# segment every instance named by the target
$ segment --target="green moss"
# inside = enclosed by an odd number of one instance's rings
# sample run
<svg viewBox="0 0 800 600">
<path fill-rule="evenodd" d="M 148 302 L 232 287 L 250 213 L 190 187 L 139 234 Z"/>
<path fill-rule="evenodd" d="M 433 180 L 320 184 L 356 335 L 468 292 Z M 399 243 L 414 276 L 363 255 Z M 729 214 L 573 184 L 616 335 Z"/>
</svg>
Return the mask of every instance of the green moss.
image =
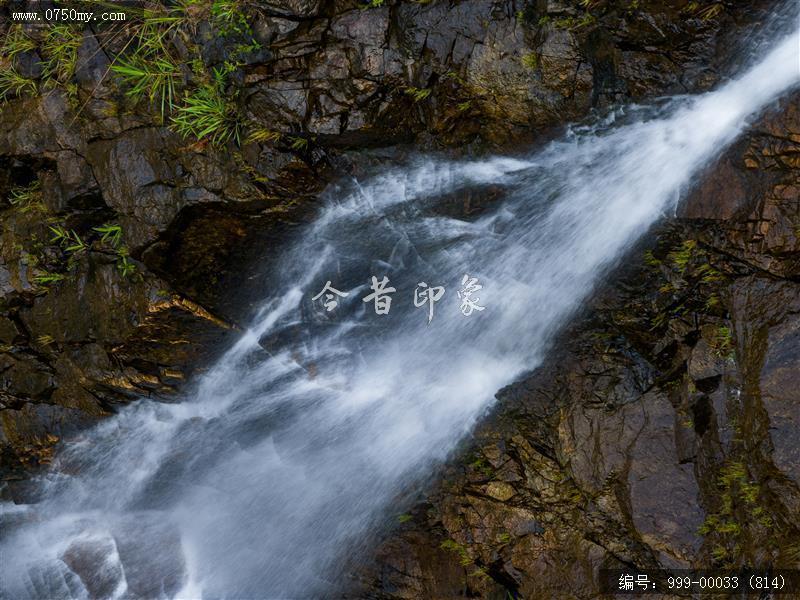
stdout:
<svg viewBox="0 0 800 600">
<path fill-rule="evenodd" d="M 523 55 L 521 59 L 521 63 L 528 69 L 532 71 L 538 69 L 538 58 L 535 53 L 531 52 Z"/>
<path fill-rule="evenodd" d="M 468 553 L 466 547 L 451 539 L 447 539 L 439 546 L 443 549 L 458 555 L 459 559 L 459 563 L 463 566 L 469 565 L 473 562 Z"/>
<path fill-rule="evenodd" d="M 473 571 L 469 573 L 468 577 L 474 577 L 483 580 L 487 580 L 491 578 L 488 572 L 485 567 L 481 566 L 477 566 Z"/>
<path fill-rule="evenodd" d="M 718 309 L 721 305 L 721 301 L 718 295 L 711 293 L 707 299 L 705 305 L 705 309 L 708 311 L 712 311 Z"/>
<path fill-rule="evenodd" d="M 654 268 L 658 267 L 662 264 L 660 260 L 656 258 L 651 250 L 647 250 L 644 254 L 644 263 L 648 266 Z"/>
<path fill-rule="evenodd" d="M 570 16 L 571 17 L 565 17 L 554 20 L 553 23 L 556 27 L 560 29 L 575 30 L 590 26 L 597 22 L 597 17 L 591 13 L 587 12 L 579 18 Z"/>
<path fill-rule="evenodd" d="M 672 252 L 668 255 L 668 260 L 682 273 L 686 271 L 688 265 L 694 254 L 697 243 L 695 240 L 685 240 L 681 245 L 679 249 Z"/>
<path fill-rule="evenodd" d="M 768 540 L 773 538 L 769 532 L 773 526 L 773 521 L 764 506 L 759 503 L 763 500 L 761 487 L 750 478 L 747 466 L 743 461 L 731 460 L 719 468 L 715 483 L 719 501 L 717 509 L 708 514 L 698 533 L 705 536 L 714 536 L 715 545 L 711 553 L 716 562 L 730 564 L 741 553 L 741 548 L 752 542 L 755 527 L 760 527 L 768 532 Z"/>
<path fill-rule="evenodd" d="M 722 281 L 726 278 L 722 273 L 709 264 L 706 263 L 697 268 L 697 273 L 701 278 L 702 283 L 711 284 Z"/>
<path fill-rule="evenodd" d="M 710 344 L 715 351 L 717 355 L 722 357 L 731 358 L 733 353 L 733 335 L 731 329 L 725 325 L 720 325 L 710 341 Z"/>
<path fill-rule="evenodd" d="M 489 477 L 493 475 L 494 469 L 485 461 L 483 457 L 478 456 L 466 466 L 476 471 L 485 477 Z"/>
</svg>

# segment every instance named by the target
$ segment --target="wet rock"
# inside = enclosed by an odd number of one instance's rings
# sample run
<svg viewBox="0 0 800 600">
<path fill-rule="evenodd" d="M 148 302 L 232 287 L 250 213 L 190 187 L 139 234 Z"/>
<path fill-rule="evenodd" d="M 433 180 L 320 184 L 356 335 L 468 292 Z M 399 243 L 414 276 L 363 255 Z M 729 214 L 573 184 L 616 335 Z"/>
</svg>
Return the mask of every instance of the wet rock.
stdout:
<svg viewBox="0 0 800 600">
<path fill-rule="evenodd" d="M 699 487 L 695 479 L 693 465 L 681 463 L 676 447 L 676 428 L 683 425 L 677 421 L 675 411 L 665 396 L 648 395 L 643 398 L 645 424 L 639 433 L 630 455 L 630 470 L 628 476 L 628 484 L 630 488 L 631 514 L 634 526 L 644 541 L 655 550 L 667 554 L 671 560 L 665 559 L 666 564 L 673 566 L 681 564 L 686 568 L 690 565 L 701 544 L 702 540 L 697 532 L 703 521 L 704 514 L 699 504 Z"/>
<path fill-rule="evenodd" d="M 173 597 L 183 586 L 187 576 L 180 536 L 177 530 L 166 527 L 157 521 L 150 521 L 145 514 L 140 514 L 134 519 L 120 523 L 113 532 L 121 566 L 124 571 L 128 594 L 136 598 Z"/>
<path fill-rule="evenodd" d="M 130 131 L 111 141 L 102 140 L 92 143 L 88 149 L 87 157 L 95 173 L 106 203 L 125 217 L 122 224 L 130 238 L 132 246 L 139 246 L 153 240 L 159 231 L 167 225 L 182 207 L 184 202 L 177 188 L 178 183 L 174 164 L 170 159 L 171 136 L 156 128 L 144 128 Z"/>
<path fill-rule="evenodd" d="M 113 597 L 116 592 L 124 588 L 125 582 L 125 576 L 122 566 L 119 562 L 117 550 L 113 539 L 82 539 L 72 542 L 61 557 L 64 562 L 80 579 L 87 591 L 90 599 L 99 599 Z"/>
<path fill-rule="evenodd" d="M 762 400 L 770 422 L 770 436 L 774 448 L 773 459 L 777 468 L 800 485 L 800 449 L 797 444 L 797 435 L 800 430 L 800 411 L 798 407 L 797 391 L 800 387 L 800 369 L 798 369 L 798 349 L 800 349 L 800 318 L 793 316 L 770 330 L 767 340 L 767 348 L 763 367 L 760 376 Z"/>
</svg>

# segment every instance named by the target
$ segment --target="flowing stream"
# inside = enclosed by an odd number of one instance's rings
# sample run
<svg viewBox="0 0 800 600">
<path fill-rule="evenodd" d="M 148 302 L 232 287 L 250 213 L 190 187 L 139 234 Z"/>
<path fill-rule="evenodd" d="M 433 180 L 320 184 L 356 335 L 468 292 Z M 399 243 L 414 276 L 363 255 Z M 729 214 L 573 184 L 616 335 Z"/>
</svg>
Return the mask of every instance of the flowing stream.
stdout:
<svg viewBox="0 0 800 600">
<path fill-rule="evenodd" d="M 339 563 L 405 508 L 398 499 L 450 453 L 492 404 L 496 391 L 538 364 L 554 334 L 591 291 L 594 283 L 659 217 L 672 212 L 691 179 L 735 139 L 751 118 L 800 81 L 800 58 L 797 32 L 773 44 L 748 71 L 711 93 L 668 100 L 657 106 L 620 108 L 598 124 L 572 127 L 564 137 L 527 156 L 458 162 L 424 158 L 361 182 L 348 180 L 330 189 L 323 213 L 286 252 L 259 314 L 250 328 L 179 404 L 138 401 L 61 449 L 51 469 L 38 480 L 42 501 L 28 506 L 2 505 L 4 530 L 0 548 L 0 595 L 10 599 L 109 597 L 300 598 L 322 595 L 340 583 Z M 449 192 L 487 186 L 502 190 L 502 198 L 471 221 L 446 216 L 437 206 Z M 389 314 L 376 314 L 374 302 L 364 302 L 373 276 L 395 288 Z M 429 306 L 415 307 L 414 292 L 419 282 L 445 287 L 428 324 Z M 313 299 L 328 281 L 343 294 L 331 311 Z M 484 287 L 459 298 L 465 273 Z M 465 298 L 483 307 L 466 316 Z"/>
</svg>

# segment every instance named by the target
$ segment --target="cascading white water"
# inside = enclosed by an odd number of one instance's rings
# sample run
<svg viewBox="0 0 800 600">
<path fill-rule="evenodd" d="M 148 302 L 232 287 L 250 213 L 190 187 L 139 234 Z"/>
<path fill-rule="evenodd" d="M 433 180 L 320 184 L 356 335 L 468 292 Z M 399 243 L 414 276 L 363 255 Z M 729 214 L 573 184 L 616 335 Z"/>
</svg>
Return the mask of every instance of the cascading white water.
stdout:
<svg viewBox="0 0 800 600">
<path fill-rule="evenodd" d="M 574 128 L 562 139 L 524 159 L 495 159 L 458 163 L 430 160 L 331 190 L 328 208 L 286 255 L 268 299 L 253 326 L 201 381 L 196 392 L 180 404 L 137 402 L 62 449 L 52 469 L 41 478 L 42 502 L 26 507 L 3 505 L 4 533 L 0 548 L 0 590 L 5 598 L 159 597 L 206 598 L 306 598 L 335 588 L 337 563 L 377 524 L 402 508 L 391 506 L 405 486 L 444 458 L 492 403 L 494 392 L 537 364 L 551 337 L 591 290 L 598 276 L 664 212 L 673 208 L 690 179 L 740 133 L 748 118 L 800 81 L 798 33 L 782 41 L 747 73 L 710 94 L 674 100 L 658 109 L 631 108 L 614 113 L 603 124 Z M 435 198 L 456 189 L 486 184 L 501 185 L 505 200 L 471 223 L 435 214 Z M 377 315 L 363 299 L 371 276 L 388 276 L 396 291 L 389 315 Z M 484 285 L 478 296 L 486 310 L 463 316 L 456 293 L 466 272 Z M 447 287 L 428 326 L 426 308 L 414 308 L 413 291 L 419 281 Z M 331 313 L 311 301 L 327 280 L 348 294 Z"/>
</svg>

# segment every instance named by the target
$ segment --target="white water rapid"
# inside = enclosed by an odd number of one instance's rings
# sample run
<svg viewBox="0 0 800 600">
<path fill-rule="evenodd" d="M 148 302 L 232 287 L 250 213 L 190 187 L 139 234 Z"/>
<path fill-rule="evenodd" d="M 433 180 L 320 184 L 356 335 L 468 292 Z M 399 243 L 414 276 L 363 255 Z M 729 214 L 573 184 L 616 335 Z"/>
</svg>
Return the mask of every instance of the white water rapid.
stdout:
<svg viewBox="0 0 800 600">
<path fill-rule="evenodd" d="M 40 477 L 41 502 L 27 506 L 3 505 L 0 577 L 1 597 L 15 600 L 95 597 L 266 598 L 309 598 L 337 589 L 339 561 L 369 541 L 369 534 L 405 508 L 395 505 L 399 496 L 447 456 L 491 405 L 496 391 L 536 365 L 556 331 L 583 301 L 604 271 L 661 216 L 672 211 L 695 175 L 733 141 L 751 119 L 800 81 L 800 39 L 797 33 L 776 42 L 744 73 L 709 94 L 673 99 L 659 107 L 619 109 L 600 124 L 572 128 L 566 136 L 525 157 L 455 162 L 425 158 L 362 182 L 346 182 L 329 190 L 327 208 L 286 252 L 263 307 L 252 326 L 179 404 L 136 401 L 60 451 L 51 469 Z M 485 185 L 501 187 L 504 198 L 471 222 L 437 214 L 436 199 L 454 190 Z M 389 278 L 396 292 L 388 315 L 376 315 L 373 304 L 363 302 L 372 275 Z M 466 272 L 484 286 L 476 295 L 485 309 L 464 317 L 456 293 Z M 427 308 L 415 308 L 412 295 L 419 281 L 446 288 L 429 326 Z M 331 313 L 312 300 L 327 281 L 348 294 Z"/>
</svg>

